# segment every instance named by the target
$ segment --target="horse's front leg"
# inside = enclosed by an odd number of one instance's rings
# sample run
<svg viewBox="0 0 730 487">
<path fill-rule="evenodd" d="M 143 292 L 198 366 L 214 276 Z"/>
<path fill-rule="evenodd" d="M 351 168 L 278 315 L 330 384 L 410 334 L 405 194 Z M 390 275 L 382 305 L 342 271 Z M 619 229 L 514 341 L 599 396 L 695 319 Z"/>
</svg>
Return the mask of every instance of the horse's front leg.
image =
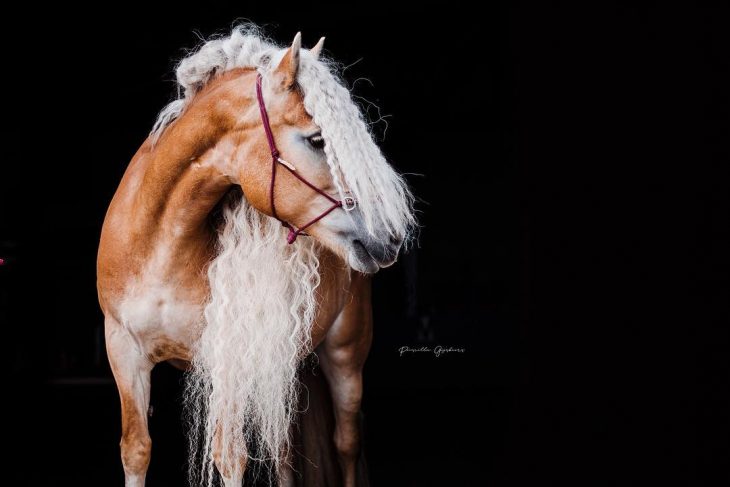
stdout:
<svg viewBox="0 0 730 487">
<path fill-rule="evenodd" d="M 362 375 L 364 364 L 372 342 L 372 318 L 370 284 L 370 278 L 359 274 L 354 276 L 351 289 L 352 299 L 339 316 L 328 333 L 320 349 L 320 362 L 331 391 L 335 416 L 335 428 L 334 439 L 343 475 L 344 487 L 356 487 L 356 466 L 360 448 L 360 424 L 359 419 L 363 388 Z"/>
<path fill-rule="evenodd" d="M 247 463 L 248 457 L 247 452 L 240 452 L 236 454 L 229 445 L 227 448 L 222 429 L 216 428 L 213 440 L 213 460 L 223 482 L 224 487 L 241 487 Z"/>
<path fill-rule="evenodd" d="M 139 350 L 136 342 L 126 329 L 109 316 L 105 324 L 107 353 L 120 396 L 122 421 L 121 457 L 124 469 L 126 487 L 143 487 L 151 455 L 151 440 L 148 430 L 148 414 L 150 395 L 150 374 L 154 364 Z"/>
</svg>

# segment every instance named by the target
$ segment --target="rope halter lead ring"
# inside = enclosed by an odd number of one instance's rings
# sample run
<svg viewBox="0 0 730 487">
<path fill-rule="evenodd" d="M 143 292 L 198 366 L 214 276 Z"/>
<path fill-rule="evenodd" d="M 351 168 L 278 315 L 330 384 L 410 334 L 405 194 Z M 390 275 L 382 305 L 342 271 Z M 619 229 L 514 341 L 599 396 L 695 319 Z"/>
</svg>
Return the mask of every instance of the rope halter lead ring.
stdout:
<svg viewBox="0 0 730 487">
<path fill-rule="evenodd" d="M 289 229 L 287 240 L 288 244 L 292 244 L 299 235 L 307 236 L 304 230 L 319 221 L 337 208 L 341 208 L 348 212 L 354 210 L 358 204 L 353 197 L 345 197 L 343 201 L 334 198 L 310 182 L 298 173 L 293 165 L 281 158 L 275 142 L 264 100 L 262 90 L 262 75 L 259 73 L 256 80 L 256 93 L 262 121 L 272 158 L 272 168 L 269 192 L 269 196 L 272 214 L 274 218 L 281 222 L 283 226 Z M 286 221 L 281 219 L 277 214 L 275 202 L 275 185 L 277 170 L 279 164 L 286 168 L 290 173 L 310 188 L 330 201 L 332 205 L 318 216 L 298 228 Z"/>
</svg>

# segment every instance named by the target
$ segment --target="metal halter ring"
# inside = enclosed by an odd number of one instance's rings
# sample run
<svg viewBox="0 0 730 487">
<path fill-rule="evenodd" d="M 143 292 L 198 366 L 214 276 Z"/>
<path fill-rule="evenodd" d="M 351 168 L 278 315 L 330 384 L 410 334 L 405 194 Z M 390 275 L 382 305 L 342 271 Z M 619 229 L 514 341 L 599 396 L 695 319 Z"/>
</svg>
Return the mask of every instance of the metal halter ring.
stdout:
<svg viewBox="0 0 730 487">
<path fill-rule="evenodd" d="M 345 211 L 349 212 L 354 210 L 357 206 L 357 201 L 352 197 L 347 196 L 349 197 L 345 197 L 342 201 L 342 207 Z"/>
</svg>

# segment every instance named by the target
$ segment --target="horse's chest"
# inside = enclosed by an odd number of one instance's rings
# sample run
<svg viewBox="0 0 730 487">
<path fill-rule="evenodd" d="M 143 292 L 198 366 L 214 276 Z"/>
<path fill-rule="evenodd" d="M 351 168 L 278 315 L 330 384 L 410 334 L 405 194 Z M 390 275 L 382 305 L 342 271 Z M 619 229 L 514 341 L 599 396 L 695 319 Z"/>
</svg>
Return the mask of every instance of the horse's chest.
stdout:
<svg viewBox="0 0 730 487">
<path fill-rule="evenodd" d="M 173 358 L 189 359 L 192 346 L 197 337 L 203 318 L 203 303 L 191 302 L 176 293 L 174 287 L 163 285 L 149 285 L 145 286 L 135 286 L 121 302 L 118 308 L 118 313 L 121 324 L 134 336 L 142 349 L 154 360 L 158 361 Z"/>
</svg>

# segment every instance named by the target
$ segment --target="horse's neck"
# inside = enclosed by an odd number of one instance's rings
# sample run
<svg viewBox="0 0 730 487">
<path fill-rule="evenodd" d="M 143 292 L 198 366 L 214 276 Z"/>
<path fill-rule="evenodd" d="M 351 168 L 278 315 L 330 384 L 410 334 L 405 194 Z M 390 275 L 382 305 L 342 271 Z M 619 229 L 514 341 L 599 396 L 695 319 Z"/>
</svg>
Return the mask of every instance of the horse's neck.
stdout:
<svg viewBox="0 0 730 487">
<path fill-rule="evenodd" d="M 130 165 L 119 188 L 109 216 L 114 219 L 110 224 L 120 235 L 127 235 L 130 240 L 124 243 L 130 251 L 148 260 L 153 253 L 163 251 L 166 255 L 178 256 L 182 259 L 202 258 L 211 241 L 207 221 L 209 214 L 234 183 L 227 174 L 226 167 L 234 157 L 235 146 L 221 143 L 221 134 L 213 132 L 203 124 L 191 123 L 183 117 L 178 123 L 168 128 L 169 133 L 165 133 L 155 147 L 148 141 L 142 147 Z"/>
<path fill-rule="evenodd" d="M 147 219 L 147 224 L 156 226 L 161 232 L 182 238 L 196 235 L 204 226 L 209 214 L 221 198 L 233 184 L 230 178 L 221 170 L 222 158 L 232 158 L 233 154 L 214 149 L 212 154 L 181 151 L 177 147 L 174 154 L 163 153 L 152 160 L 143 176 L 136 203 L 136 209 L 139 214 Z"/>
<path fill-rule="evenodd" d="M 206 92 L 201 92 L 177 121 L 168 127 L 154 146 L 149 141 L 145 143 L 133 165 L 138 165 L 139 169 L 135 176 L 138 181 L 135 199 L 135 212 L 142 225 L 182 238 L 198 235 L 204 228 L 208 216 L 217 203 L 233 184 L 236 169 L 234 164 L 238 147 L 246 141 L 240 134 L 235 138 L 229 131 L 230 127 L 220 121 L 220 114 L 211 108 L 211 98 L 216 99 L 225 96 L 242 98 L 231 98 L 230 105 L 241 105 L 254 101 L 249 97 L 244 97 L 234 89 L 224 90 L 224 94 L 214 89 L 223 84 L 241 79 L 240 72 L 233 72 L 213 82 Z"/>
</svg>

